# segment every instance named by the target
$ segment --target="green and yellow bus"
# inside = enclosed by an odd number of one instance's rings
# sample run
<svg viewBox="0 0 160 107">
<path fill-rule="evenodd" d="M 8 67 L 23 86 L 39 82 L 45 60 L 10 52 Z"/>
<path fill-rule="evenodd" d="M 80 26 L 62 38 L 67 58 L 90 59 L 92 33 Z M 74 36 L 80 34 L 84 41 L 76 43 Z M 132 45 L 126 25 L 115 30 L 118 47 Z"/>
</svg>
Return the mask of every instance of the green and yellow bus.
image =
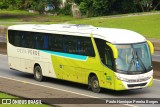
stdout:
<svg viewBox="0 0 160 107">
<path fill-rule="evenodd" d="M 26 25 L 16 25 L 8 27 L 8 43 L 7 41 L 8 59 L 9 67 L 12 69 L 33 74 L 34 74 L 34 78 L 38 81 L 42 81 L 44 77 L 48 77 L 71 81 L 79 83 L 86 84 L 95 92 L 100 92 L 101 88 L 105 88 L 115 90 L 122 90 L 135 89 L 147 87 L 152 86 L 153 78 L 153 70 L 151 56 L 154 52 L 154 49 L 152 43 L 144 38 L 143 36 L 135 32 L 128 30 L 123 29 L 107 28 L 95 27 L 88 25 L 62 24 L 40 25 L 28 24 Z"/>
</svg>

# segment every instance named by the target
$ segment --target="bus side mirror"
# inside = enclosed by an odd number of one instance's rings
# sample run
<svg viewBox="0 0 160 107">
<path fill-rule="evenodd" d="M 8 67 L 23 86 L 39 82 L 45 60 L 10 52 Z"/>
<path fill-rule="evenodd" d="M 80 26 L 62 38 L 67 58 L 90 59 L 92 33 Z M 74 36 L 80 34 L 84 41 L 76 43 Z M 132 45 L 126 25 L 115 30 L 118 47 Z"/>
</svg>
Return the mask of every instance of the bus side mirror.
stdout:
<svg viewBox="0 0 160 107">
<path fill-rule="evenodd" d="M 114 45 L 110 43 L 106 42 L 107 45 L 112 49 L 113 53 L 113 56 L 116 60 L 118 57 L 118 51 L 115 45 Z"/>
<path fill-rule="evenodd" d="M 147 41 L 148 45 L 150 49 L 150 52 L 153 56 L 154 52 L 154 48 L 152 43 L 148 40 Z"/>
</svg>

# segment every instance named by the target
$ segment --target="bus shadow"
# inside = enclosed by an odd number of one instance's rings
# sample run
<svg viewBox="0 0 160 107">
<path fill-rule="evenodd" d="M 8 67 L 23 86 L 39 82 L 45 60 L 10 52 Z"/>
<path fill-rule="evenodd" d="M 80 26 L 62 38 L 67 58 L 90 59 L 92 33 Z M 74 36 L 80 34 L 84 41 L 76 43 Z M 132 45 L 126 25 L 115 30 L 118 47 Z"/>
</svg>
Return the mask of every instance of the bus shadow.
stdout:
<svg viewBox="0 0 160 107">
<path fill-rule="evenodd" d="M 25 79 L 34 79 L 34 78 L 33 74 L 28 73 L 14 70 L 10 70 L 9 74 L 14 76 L 16 77 L 18 77 L 16 76 L 21 77 Z"/>
<path fill-rule="evenodd" d="M 45 77 L 44 81 L 41 82 L 46 83 L 53 84 L 54 82 L 54 84 L 66 86 L 75 88 L 80 89 L 84 89 L 84 90 L 88 89 L 88 86 L 83 84 L 73 82 L 64 80 L 57 79 L 53 78 Z M 16 76 L 21 77 L 25 79 L 29 79 L 34 81 L 34 77 L 33 74 L 31 74 L 19 71 L 9 70 L 12 72 L 9 72 L 9 74 L 15 76 L 16 77 L 18 77 Z"/>
<path fill-rule="evenodd" d="M 52 78 L 46 77 L 45 81 L 49 83 L 52 83 L 65 86 L 72 87 L 77 89 L 81 89 L 84 90 L 88 89 L 88 85 L 78 83 L 65 80 L 63 80 Z"/>
</svg>

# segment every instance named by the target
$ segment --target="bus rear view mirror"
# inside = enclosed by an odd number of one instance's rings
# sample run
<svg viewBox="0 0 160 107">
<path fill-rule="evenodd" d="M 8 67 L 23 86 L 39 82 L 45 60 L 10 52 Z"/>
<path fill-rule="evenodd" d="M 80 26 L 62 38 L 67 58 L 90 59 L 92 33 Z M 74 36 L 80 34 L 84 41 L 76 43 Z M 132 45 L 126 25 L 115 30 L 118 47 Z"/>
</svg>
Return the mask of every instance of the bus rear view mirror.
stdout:
<svg viewBox="0 0 160 107">
<path fill-rule="evenodd" d="M 155 54 L 154 53 L 154 48 L 152 43 L 148 40 L 147 39 L 148 47 L 149 45 L 151 55 Z"/>
<path fill-rule="evenodd" d="M 116 60 L 118 57 L 118 51 L 115 45 L 114 45 L 110 43 L 106 42 L 107 45 L 111 48 L 113 53 L 113 56 Z"/>
</svg>

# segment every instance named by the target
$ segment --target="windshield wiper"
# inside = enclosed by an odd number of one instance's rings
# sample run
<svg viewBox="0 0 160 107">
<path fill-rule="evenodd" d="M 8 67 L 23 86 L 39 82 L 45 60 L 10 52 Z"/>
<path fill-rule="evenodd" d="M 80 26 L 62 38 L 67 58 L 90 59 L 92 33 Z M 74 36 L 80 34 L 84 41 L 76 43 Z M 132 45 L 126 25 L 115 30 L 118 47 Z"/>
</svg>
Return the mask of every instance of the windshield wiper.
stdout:
<svg viewBox="0 0 160 107">
<path fill-rule="evenodd" d="M 134 52 L 132 52 L 132 59 L 129 64 L 128 72 L 131 70 L 132 66 L 140 62 L 141 64 L 142 69 L 145 71 L 147 71 L 147 70 L 144 64 L 139 56 L 138 55 L 136 50 L 134 54 Z M 138 72 L 138 67 L 137 66 L 139 65 L 136 65 L 136 69 Z M 135 57 L 136 55 L 136 59 Z M 135 62 L 135 60 L 136 60 L 136 61 Z"/>
<path fill-rule="evenodd" d="M 135 63 L 134 58 L 135 60 L 134 55 L 135 57 L 134 52 L 132 52 L 132 58 L 129 64 L 128 71 L 130 71 L 134 63 L 135 66 Z"/>
<path fill-rule="evenodd" d="M 148 71 L 147 70 L 144 64 L 139 56 L 138 55 L 136 50 L 137 61 L 140 62 L 144 71 Z"/>
</svg>

